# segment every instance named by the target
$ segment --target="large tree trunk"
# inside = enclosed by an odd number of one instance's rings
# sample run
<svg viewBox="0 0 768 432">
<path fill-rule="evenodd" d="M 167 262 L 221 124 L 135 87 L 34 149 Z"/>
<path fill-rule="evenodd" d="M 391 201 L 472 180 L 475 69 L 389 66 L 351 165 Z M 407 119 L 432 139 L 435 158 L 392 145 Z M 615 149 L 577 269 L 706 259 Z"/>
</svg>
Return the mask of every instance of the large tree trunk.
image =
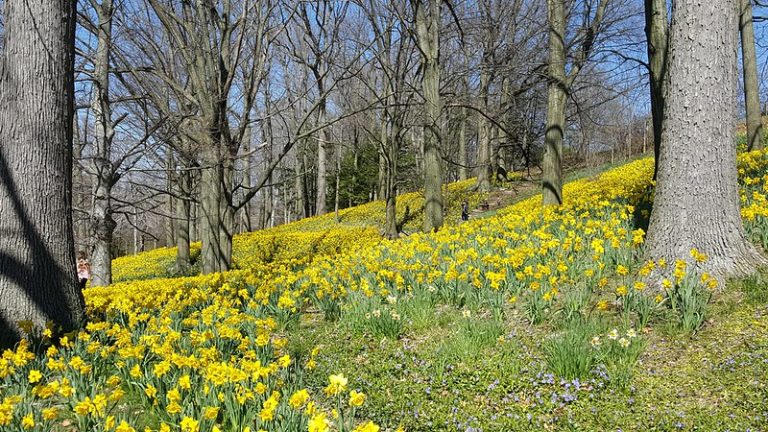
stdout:
<svg viewBox="0 0 768 432">
<path fill-rule="evenodd" d="M 190 248 L 190 234 L 191 204 L 189 200 L 191 197 L 191 175 L 187 170 L 182 170 L 177 178 L 177 185 L 180 198 L 175 201 L 176 209 L 176 219 L 174 222 L 176 246 L 177 246 L 176 265 L 176 271 L 180 274 L 186 274 L 191 263 Z"/>
<path fill-rule="evenodd" d="M 306 187 L 306 180 L 303 152 L 303 145 L 300 143 L 297 147 L 295 157 L 295 169 L 294 186 L 296 197 L 296 201 L 295 216 L 296 220 L 303 218 L 308 216 L 306 210 L 307 206 Z"/>
<path fill-rule="evenodd" d="M 440 148 L 440 126 L 441 104 L 439 89 L 440 78 L 439 61 L 439 33 L 441 21 L 441 0 L 428 0 L 423 3 L 419 2 L 416 12 L 416 24 L 420 48 L 422 56 L 422 66 L 423 72 L 422 85 L 425 101 L 424 149 L 425 209 L 424 230 L 428 232 L 438 230 L 443 224 L 442 170 Z"/>
<path fill-rule="evenodd" d="M 392 239 L 397 238 L 399 234 L 396 211 L 397 197 L 397 165 L 400 139 L 400 129 L 399 122 L 390 117 L 390 136 L 388 140 L 388 146 L 384 149 L 386 164 L 386 173 L 385 177 L 386 181 L 385 193 L 384 198 L 386 202 L 385 237 Z M 393 111 L 401 108 L 392 107 Z"/>
<path fill-rule="evenodd" d="M 670 50 L 666 89 L 667 95 L 656 191 L 647 240 L 647 254 L 649 259 L 690 259 L 690 250 L 695 247 L 710 257 L 704 264 L 705 269 L 719 276 L 748 274 L 754 271 L 755 265 L 767 263 L 746 238 L 740 214 L 734 139 L 735 129 L 735 107 L 733 96 L 736 91 L 736 28 L 738 5 L 735 0 L 725 0 L 721 2 L 703 2 L 696 0 L 676 0 L 670 33 Z"/>
<path fill-rule="evenodd" d="M 166 182 L 166 190 L 167 194 L 166 209 L 168 217 L 165 220 L 165 247 L 171 247 L 175 241 L 174 239 L 175 233 L 174 226 L 175 200 L 173 193 L 173 170 L 175 169 L 175 165 L 172 148 L 168 147 L 167 162 L 166 170 L 167 175 Z"/>
<path fill-rule="evenodd" d="M 542 162 L 543 178 L 543 205 L 562 205 L 562 163 L 563 141 L 565 126 L 565 105 L 567 97 L 568 85 L 565 70 L 565 29 L 566 25 L 564 6 L 562 0 L 548 0 L 549 26 L 549 77 L 546 128 L 545 137 L 545 149 Z"/>
<path fill-rule="evenodd" d="M 244 204 L 241 210 L 240 214 L 241 232 L 248 232 L 253 231 L 253 226 L 252 222 L 253 216 L 250 201 Z M 246 156 L 243 160 L 242 183 L 243 187 L 247 192 L 252 188 L 251 176 L 251 156 Z M 249 126 L 246 130 L 243 140 L 243 153 L 247 155 L 251 149 L 251 127 Z M 261 229 L 264 225 L 260 224 Z"/>
<path fill-rule="evenodd" d="M 382 114 L 382 118 L 380 130 L 379 159 L 377 194 L 376 199 L 385 199 L 387 184 L 387 160 L 385 152 L 388 147 L 388 122 L 386 110 Z M 385 95 L 389 88 L 390 88 L 386 81 L 387 81 L 386 74 L 383 79 L 385 80 Z"/>
<path fill-rule="evenodd" d="M 73 221 L 75 228 L 75 245 L 78 256 L 87 256 L 90 250 L 90 212 L 87 211 L 91 204 L 91 193 L 80 165 L 83 160 L 83 151 L 85 146 L 85 142 L 79 138 L 79 127 L 77 116 L 73 116 L 73 195 L 73 205 L 75 209 L 73 213 Z"/>
<path fill-rule="evenodd" d="M 315 207 L 317 215 L 321 215 L 326 213 L 327 187 L 327 172 L 328 168 L 327 155 L 327 144 L 330 140 L 329 132 L 326 127 L 322 133 L 322 139 L 318 142 L 317 163 L 316 192 L 316 203 Z"/>
<path fill-rule="evenodd" d="M 481 112 L 478 115 L 478 152 L 477 163 L 478 167 L 477 174 L 477 185 L 480 192 L 489 192 L 491 188 L 491 179 L 493 170 L 492 165 L 492 156 L 490 140 L 491 138 L 491 124 L 487 117 L 488 113 L 488 88 L 490 84 L 490 75 L 488 71 L 489 64 L 485 60 L 481 66 L 479 96 Z M 484 53 L 483 57 L 484 59 L 488 56 Z"/>
<path fill-rule="evenodd" d="M 206 149 L 203 158 L 203 167 L 201 175 L 200 196 L 201 238 L 202 242 L 201 255 L 201 266 L 203 274 L 225 271 L 229 269 L 228 265 L 231 255 L 231 247 L 227 238 L 227 232 L 226 195 L 223 187 L 225 183 L 225 168 L 215 145 Z"/>
<path fill-rule="evenodd" d="M 747 135 L 747 145 L 749 150 L 760 149 L 763 147 L 763 132 L 758 80 L 754 30 L 751 0 L 740 0 L 741 4 L 740 19 L 740 30 L 741 40 L 743 75 L 745 99 Z"/>
<path fill-rule="evenodd" d="M 458 139 L 459 151 L 458 159 L 459 165 L 459 180 L 465 180 L 468 178 L 468 172 L 467 165 L 468 167 L 466 140 L 466 129 L 467 119 L 466 108 L 462 108 L 459 121 L 460 122 L 459 127 Z"/>
<path fill-rule="evenodd" d="M 94 200 L 92 220 L 95 237 L 93 254 L 91 258 L 92 286 L 106 286 L 112 283 L 111 248 L 116 224 L 113 218 L 111 195 L 114 182 L 114 169 L 111 159 L 111 148 L 114 131 L 111 117 L 109 79 L 109 65 L 111 46 L 111 30 L 113 11 L 111 0 L 104 0 L 96 7 L 98 18 L 98 44 L 93 63 L 93 99 L 91 104 L 94 116 L 95 142 L 96 151 L 93 159 L 96 175 L 93 192 Z"/>
<path fill-rule="evenodd" d="M 75 2 L 68 0 L 5 2 L 4 50 L 0 62 L 0 187 L 0 308 L 0 345 L 9 345 L 22 336 L 17 323 L 30 320 L 38 331 L 50 321 L 65 331 L 73 330 L 85 320 L 83 298 L 76 279 L 72 213 L 72 136 L 74 72 Z"/>
<path fill-rule="evenodd" d="M 654 179 L 658 170 L 658 164 L 665 104 L 664 93 L 664 83 L 666 74 L 667 60 L 668 36 L 667 0 L 645 0 L 645 30 L 647 41 L 647 50 L 649 63 L 651 107 L 653 126 L 654 152 L 655 160 Z"/>
</svg>

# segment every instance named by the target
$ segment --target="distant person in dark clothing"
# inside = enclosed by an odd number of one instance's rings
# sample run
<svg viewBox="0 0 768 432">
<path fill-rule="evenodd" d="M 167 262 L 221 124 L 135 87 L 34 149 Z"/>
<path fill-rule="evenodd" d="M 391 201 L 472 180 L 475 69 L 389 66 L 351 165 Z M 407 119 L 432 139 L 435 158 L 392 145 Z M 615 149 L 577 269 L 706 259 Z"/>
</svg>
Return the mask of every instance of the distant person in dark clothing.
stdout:
<svg viewBox="0 0 768 432">
<path fill-rule="evenodd" d="M 461 219 L 464 221 L 468 221 L 469 217 L 469 206 L 467 201 L 462 202 L 462 208 Z"/>
</svg>

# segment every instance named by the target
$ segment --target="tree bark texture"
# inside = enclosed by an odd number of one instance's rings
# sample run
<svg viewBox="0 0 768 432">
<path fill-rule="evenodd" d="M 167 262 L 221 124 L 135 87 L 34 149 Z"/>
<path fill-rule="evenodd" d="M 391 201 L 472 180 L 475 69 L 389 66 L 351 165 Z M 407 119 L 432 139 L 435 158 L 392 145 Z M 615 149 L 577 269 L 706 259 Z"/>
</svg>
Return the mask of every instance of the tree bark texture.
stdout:
<svg viewBox="0 0 768 432">
<path fill-rule="evenodd" d="M 466 108 L 462 108 L 461 113 L 458 136 L 459 154 L 458 156 L 459 160 L 459 180 L 467 180 L 468 176 L 468 171 L 467 167 L 468 165 L 467 156 L 466 129 L 467 119 Z"/>
<path fill-rule="evenodd" d="M 317 167 L 316 188 L 317 192 L 316 199 L 316 214 L 321 215 L 327 212 L 326 206 L 327 196 L 327 176 L 328 166 L 327 147 L 331 141 L 330 129 L 326 126 L 318 138 L 317 147 Z M 326 120 L 327 115 L 326 110 L 326 100 L 323 95 L 318 109 L 318 114 L 317 119 L 318 125 L 323 124 Z M 324 90 L 319 80 L 318 86 L 321 96 Z"/>
<path fill-rule="evenodd" d="M 654 152 L 655 160 L 654 179 L 658 170 L 658 165 L 665 103 L 664 94 L 664 83 L 666 78 L 668 42 L 667 0 L 645 0 L 645 30 L 647 41 L 647 50 L 649 61 L 650 89 L 651 105 L 653 128 Z"/>
<path fill-rule="evenodd" d="M 741 39 L 743 78 L 746 114 L 747 138 L 747 146 L 749 150 L 759 149 L 763 148 L 763 128 L 760 101 L 755 42 L 755 36 L 751 0 L 740 0 L 740 23 L 739 27 Z"/>
<path fill-rule="evenodd" d="M 666 103 L 655 198 L 648 233 L 646 251 L 649 259 L 690 259 L 690 250 L 695 247 L 709 256 L 704 268 L 718 276 L 750 274 L 756 265 L 767 262 L 746 238 L 740 214 L 736 164 L 735 133 L 735 109 L 737 45 L 736 26 L 739 0 L 725 0 L 721 2 L 704 2 L 696 0 L 678 0 L 675 4 L 670 32 L 670 46 L 666 88 Z"/>
<path fill-rule="evenodd" d="M 490 75 L 488 69 L 490 66 L 485 60 L 489 55 L 483 54 L 484 61 L 481 67 L 480 78 L 479 99 L 481 112 L 478 115 L 478 130 L 477 185 L 480 192 L 489 192 L 491 188 L 491 178 L 493 174 L 492 161 L 492 154 L 490 141 L 491 137 L 491 124 L 487 117 L 489 105 L 488 100 L 488 94 L 490 82 Z"/>
<path fill-rule="evenodd" d="M 114 169 L 111 159 L 111 150 L 114 133 L 111 117 L 109 79 L 109 66 L 111 46 L 113 6 L 110 0 L 103 0 L 100 5 L 96 5 L 98 23 L 97 30 L 98 40 L 96 52 L 93 62 L 93 95 L 91 104 L 94 117 L 95 154 L 93 160 L 96 174 L 93 187 L 93 214 L 91 215 L 92 231 L 95 235 L 93 252 L 91 258 L 92 286 L 106 286 L 112 283 L 111 249 L 116 223 L 113 218 L 112 199 L 112 188 L 114 184 Z"/>
<path fill-rule="evenodd" d="M 544 153 L 542 163 L 543 175 L 542 173 L 543 201 L 544 205 L 562 205 L 562 158 L 565 123 L 565 107 L 568 85 L 565 70 L 565 30 L 566 26 L 565 9 L 562 0 L 548 0 L 549 28 L 549 74 L 547 110 Z"/>
<path fill-rule="evenodd" d="M 5 3 L 4 49 L 0 62 L 0 187 L 0 318 L 0 344 L 8 346 L 22 335 L 17 324 L 21 321 L 30 321 L 38 330 L 50 322 L 65 331 L 75 329 L 84 319 L 83 298 L 76 279 L 72 213 L 72 153 L 73 123 L 75 2 L 68 0 L 29 0 Z"/>
<path fill-rule="evenodd" d="M 225 174 L 221 156 L 216 152 L 217 146 L 211 145 L 203 158 L 204 167 L 201 173 L 200 196 L 200 212 L 199 217 L 203 220 L 200 228 L 202 244 L 201 253 L 202 273 L 207 274 L 229 270 L 230 256 L 226 254 L 231 250 L 231 237 L 226 237 L 227 227 L 227 216 L 224 209 L 226 198 L 224 188 Z"/>
<path fill-rule="evenodd" d="M 439 91 L 440 76 L 439 61 L 439 34 L 441 19 L 441 0 L 429 0 L 422 2 L 416 2 L 416 26 L 418 42 L 422 57 L 422 67 L 423 71 L 422 86 L 425 102 L 424 148 L 425 208 L 424 231 L 429 232 L 438 230 L 443 224 L 442 172 L 440 146 L 440 118 L 442 106 Z"/>
<path fill-rule="evenodd" d="M 191 204 L 188 198 L 191 198 L 191 175 L 188 171 L 184 170 L 177 176 L 176 182 L 178 187 L 180 198 L 175 200 L 176 217 L 174 223 L 176 245 L 177 249 L 176 262 L 176 271 L 180 274 L 186 274 L 191 263 L 190 248 L 190 232 L 191 210 Z"/>
</svg>

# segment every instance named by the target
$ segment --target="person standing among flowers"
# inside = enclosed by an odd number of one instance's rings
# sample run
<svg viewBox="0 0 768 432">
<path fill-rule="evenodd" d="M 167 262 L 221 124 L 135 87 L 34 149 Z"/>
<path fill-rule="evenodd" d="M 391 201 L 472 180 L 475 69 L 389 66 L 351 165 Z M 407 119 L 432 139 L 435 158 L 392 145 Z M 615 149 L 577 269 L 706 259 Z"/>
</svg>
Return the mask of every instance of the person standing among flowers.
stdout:
<svg viewBox="0 0 768 432">
<path fill-rule="evenodd" d="M 81 290 L 85 288 L 87 281 L 91 278 L 91 274 L 90 263 L 82 253 L 77 260 L 77 274 L 80 287 Z"/>
</svg>

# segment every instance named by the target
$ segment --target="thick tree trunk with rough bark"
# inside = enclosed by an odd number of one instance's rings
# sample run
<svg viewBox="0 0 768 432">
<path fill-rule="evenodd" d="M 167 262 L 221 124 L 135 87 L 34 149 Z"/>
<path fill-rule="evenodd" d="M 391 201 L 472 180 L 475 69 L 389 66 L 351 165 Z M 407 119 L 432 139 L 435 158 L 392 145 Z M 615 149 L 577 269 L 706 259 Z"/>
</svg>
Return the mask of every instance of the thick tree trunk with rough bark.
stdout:
<svg viewBox="0 0 768 432">
<path fill-rule="evenodd" d="M 173 195 L 173 171 L 175 168 L 175 163 L 172 148 L 167 148 L 166 174 L 166 190 L 167 194 L 166 209 L 168 217 L 164 220 L 165 226 L 165 246 L 170 247 L 175 243 L 175 238 L 174 220 L 173 216 L 175 212 L 175 199 Z"/>
<path fill-rule="evenodd" d="M 177 251 L 176 258 L 176 271 L 180 274 L 186 274 L 191 263 L 190 248 L 190 235 L 191 205 L 190 201 L 192 185 L 191 184 L 191 174 L 186 170 L 182 170 L 177 177 L 176 182 L 180 198 L 175 200 L 175 216 L 174 226 Z"/>
<path fill-rule="evenodd" d="M 389 144 L 388 139 L 388 125 L 386 111 L 382 115 L 382 120 L 380 130 L 379 156 L 378 163 L 379 161 L 378 177 L 377 192 L 376 199 L 385 199 L 387 184 L 387 164 L 386 155 L 384 154 L 385 150 Z M 385 82 L 387 79 L 385 76 Z M 386 89 L 389 89 L 387 85 Z"/>
<path fill-rule="evenodd" d="M 465 180 L 468 178 L 468 168 L 466 138 L 466 127 L 467 119 L 466 108 L 462 108 L 458 136 L 459 153 L 458 157 L 459 167 L 459 180 Z"/>
<path fill-rule="evenodd" d="M 327 152 L 327 148 L 331 139 L 329 128 L 325 127 L 322 131 L 317 143 L 317 152 L 316 205 L 315 203 L 316 214 L 321 215 L 326 213 L 327 187 L 327 173 L 328 169 Z M 323 96 L 318 109 L 318 117 L 317 119 L 318 125 L 323 124 L 326 120 L 326 101 Z M 321 95 L 325 92 L 321 84 L 317 84 Z"/>
<path fill-rule="evenodd" d="M 93 158 L 96 175 L 94 180 L 93 197 L 92 231 L 95 235 L 93 253 L 91 257 L 92 286 L 106 286 L 112 283 L 112 264 L 111 249 L 116 223 L 113 218 L 112 199 L 112 188 L 115 182 L 115 173 L 111 158 L 111 150 L 114 131 L 111 116 L 109 78 L 113 9 L 111 0 L 103 0 L 96 8 L 98 19 L 97 29 L 98 41 L 96 53 L 93 62 L 93 97 L 91 105 L 94 116 L 94 134 L 96 151 Z"/>
<path fill-rule="evenodd" d="M 73 222 L 75 226 L 75 245 L 77 254 L 85 256 L 89 253 L 91 239 L 89 234 L 90 230 L 90 222 L 88 209 L 91 205 L 91 194 L 86 182 L 86 178 L 80 165 L 83 158 L 83 152 L 85 145 L 84 141 L 79 138 L 79 127 L 77 117 L 73 115 L 73 205 L 76 210 L 73 214 Z"/>
<path fill-rule="evenodd" d="M 72 146 L 74 42 L 75 28 L 75 2 L 68 0 L 29 0 L 5 3 L 4 50 L 0 59 L 0 189 L 0 310 L 0 345 L 8 346 L 21 336 L 18 323 L 29 320 L 39 332 L 49 321 L 66 332 L 75 328 L 85 320 L 83 298 L 76 279 L 72 214 Z"/>
<path fill-rule="evenodd" d="M 227 214 L 226 203 L 227 198 L 224 188 L 227 176 L 221 155 L 217 151 L 218 146 L 209 146 L 202 159 L 204 164 L 201 174 L 200 197 L 201 238 L 202 242 L 201 255 L 201 266 L 203 274 L 218 272 L 229 270 L 231 255 L 231 237 L 228 224 L 234 220 Z"/>
<path fill-rule="evenodd" d="M 740 0 L 740 23 L 739 27 L 741 38 L 742 60 L 747 132 L 747 145 L 749 150 L 763 148 L 763 130 L 759 90 L 754 30 L 751 0 Z"/>
<path fill-rule="evenodd" d="M 439 61 L 439 33 L 441 21 L 441 0 L 428 0 L 423 2 L 416 2 L 416 23 L 417 37 L 422 57 L 422 67 L 423 71 L 422 86 L 425 102 L 424 148 L 425 208 L 424 230 L 428 232 L 437 231 L 443 224 L 442 170 L 440 148 L 440 118 L 442 106 L 439 91 L 440 76 Z"/>
<path fill-rule="evenodd" d="M 481 112 L 478 115 L 478 130 L 477 185 L 479 191 L 484 192 L 489 192 L 491 188 L 491 178 L 493 174 L 492 161 L 492 156 L 490 140 L 491 136 L 491 124 L 487 117 L 488 113 L 488 91 L 490 83 L 490 78 L 488 70 L 489 65 L 485 60 L 481 66 L 480 78 L 479 99 Z M 485 59 L 487 54 L 482 57 Z"/>
<path fill-rule="evenodd" d="M 543 201 L 544 205 L 562 205 L 562 163 L 563 141 L 565 126 L 565 107 L 568 85 L 565 70 L 565 33 L 566 23 L 564 3 L 560 0 L 548 0 L 549 28 L 549 71 L 548 96 L 544 152 L 542 164 L 543 174 L 542 173 Z"/>
<path fill-rule="evenodd" d="M 650 89 L 655 161 L 654 179 L 658 170 L 658 164 L 665 102 L 664 95 L 664 85 L 667 63 L 668 35 L 667 0 L 645 0 L 645 30 L 647 41 L 647 50 L 649 61 Z"/>
<path fill-rule="evenodd" d="M 757 266 L 768 262 L 746 238 L 740 214 L 736 164 L 735 133 L 735 107 L 737 46 L 736 31 L 738 0 L 724 0 L 720 2 L 704 2 L 696 0 L 676 0 L 670 32 L 669 61 L 666 88 L 666 103 L 655 198 L 648 233 L 646 251 L 649 259 L 690 259 L 690 250 L 695 247 L 710 257 L 704 264 L 705 269 L 718 276 L 743 275 L 753 272 Z"/>
<path fill-rule="evenodd" d="M 397 194 L 397 163 L 399 150 L 400 136 L 400 128 L 398 122 L 391 120 L 389 131 L 390 135 L 388 142 L 388 146 L 384 149 L 386 164 L 385 184 L 386 184 L 384 198 L 386 203 L 385 236 L 391 239 L 397 238 L 399 234 L 398 230 L 396 210 Z"/>
</svg>

